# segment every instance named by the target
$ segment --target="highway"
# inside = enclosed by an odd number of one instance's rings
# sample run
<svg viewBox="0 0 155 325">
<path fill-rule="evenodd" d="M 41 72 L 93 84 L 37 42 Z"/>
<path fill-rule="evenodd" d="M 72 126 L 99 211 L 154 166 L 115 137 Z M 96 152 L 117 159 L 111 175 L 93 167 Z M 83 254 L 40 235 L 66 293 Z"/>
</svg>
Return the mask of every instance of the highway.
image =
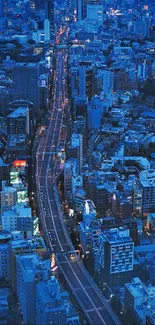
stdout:
<svg viewBox="0 0 155 325">
<path fill-rule="evenodd" d="M 110 325 L 115 324 L 121 324 L 112 310 L 110 306 L 93 280 L 85 268 L 77 253 L 72 253 L 74 249 L 65 225 L 57 188 L 57 181 L 63 169 L 64 162 L 62 158 L 62 153 L 65 148 L 65 135 L 66 129 L 63 124 L 63 120 L 65 112 L 65 108 L 68 105 L 67 92 L 64 81 L 67 67 L 67 51 L 62 50 L 57 52 L 56 62 L 55 83 L 53 100 L 51 105 L 51 109 L 48 113 L 46 121 L 45 129 L 39 137 L 38 146 L 36 154 L 36 164 L 35 175 L 37 194 L 37 200 L 43 232 L 49 245 L 56 256 L 57 264 L 71 290 L 87 319 L 88 323 L 97 325 L 106 324 Z"/>
</svg>

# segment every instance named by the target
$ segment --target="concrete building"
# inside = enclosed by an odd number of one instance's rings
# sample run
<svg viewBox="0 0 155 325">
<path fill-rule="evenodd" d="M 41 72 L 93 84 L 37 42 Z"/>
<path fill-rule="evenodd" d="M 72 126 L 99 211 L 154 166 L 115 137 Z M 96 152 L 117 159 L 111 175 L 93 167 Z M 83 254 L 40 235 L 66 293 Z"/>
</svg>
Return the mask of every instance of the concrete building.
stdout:
<svg viewBox="0 0 155 325">
<path fill-rule="evenodd" d="M 50 24 L 50 40 L 53 40 L 54 38 L 54 1 L 52 0 L 47 0 L 47 2 L 45 4 L 46 18 L 49 20 Z"/>
<path fill-rule="evenodd" d="M 45 19 L 44 23 L 44 27 L 45 41 L 50 41 L 50 20 L 49 19 Z"/>
<path fill-rule="evenodd" d="M 91 61 L 79 61 L 79 96 L 82 97 L 88 97 L 88 100 L 90 100 L 94 93 L 93 83 L 93 79 L 94 71 L 93 66 Z"/>
<path fill-rule="evenodd" d="M 4 0 L 1 0 L 0 5 L 0 16 L 4 16 Z"/>
<path fill-rule="evenodd" d="M 5 184 L 7 183 L 3 182 L 2 183 L 2 190 L 0 196 L 1 194 L 1 212 L 7 210 L 11 208 L 15 205 L 16 205 L 17 201 L 17 189 L 11 186 L 6 186 Z"/>
<path fill-rule="evenodd" d="M 89 200 L 86 200 L 85 203 L 83 214 L 83 221 L 88 224 L 90 224 L 90 223 L 96 216 L 96 209 L 93 201 Z"/>
<path fill-rule="evenodd" d="M 0 181 L 4 181 L 8 180 L 9 182 L 10 174 L 11 163 L 5 163 L 2 159 L 1 157 L 0 160 Z"/>
<path fill-rule="evenodd" d="M 35 114 L 39 114 L 40 104 L 40 98 L 38 82 L 40 73 L 40 67 L 39 63 L 16 63 L 13 69 L 13 93 L 15 98 L 13 99 L 20 99 L 27 100 L 32 102 L 34 106 L 34 110 Z"/>
<path fill-rule="evenodd" d="M 25 237 L 28 238 L 32 238 L 32 236 L 37 234 L 38 233 L 38 229 L 37 225 L 38 221 L 35 217 L 32 217 L 32 213 L 31 208 L 23 204 L 17 204 L 9 210 L 3 211 L 1 218 L 2 220 L 2 227 L 3 231 L 7 231 L 9 232 L 18 230 L 22 231 Z"/>
<path fill-rule="evenodd" d="M 93 201 L 89 200 L 85 200 L 85 202 L 83 214 L 83 220 L 80 224 L 80 242 L 83 252 L 86 254 L 90 253 L 91 246 L 93 239 L 93 235 L 92 231 L 91 222 L 95 219 L 96 215 L 96 210 Z"/>
<path fill-rule="evenodd" d="M 70 144 L 67 149 L 67 158 L 76 158 L 78 162 L 78 168 L 77 172 L 80 173 L 82 171 L 83 159 L 83 138 L 81 134 L 75 134 L 73 133 L 71 137 L 71 141 Z"/>
<path fill-rule="evenodd" d="M 87 127 L 88 131 L 92 130 L 93 129 L 100 130 L 101 122 L 101 111 L 99 106 L 92 105 L 91 102 L 89 105 L 88 103 L 87 116 Z"/>
<path fill-rule="evenodd" d="M 18 239 L 18 235 L 17 238 L 15 238 L 9 242 L 9 261 L 10 267 L 9 265 L 10 272 L 9 276 L 11 285 L 11 288 L 14 294 L 17 290 L 17 285 L 16 266 L 16 256 L 18 255 L 29 254 L 35 252 L 36 252 L 41 256 L 46 253 L 47 249 L 43 239 L 41 238 L 43 237 L 35 237 L 31 239 Z"/>
<path fill-rule="evenodd" d="M 146 226 L 149 231 L 154 232 L 155 230 L 155 213 L 149 213 L 147 216 L 147 221 Z"/>
<path fill-rule="evenodd" d="M 106 70 L 102 72 L 102 76 L 103 88 L 103 92 L 107 95 L 112 95 L 113 91 L 114 83 L 114 73 L 112 71 Z"/>
<path fill-rule="evenodd" d="M 130 277 L 133 269 L 134 247 L 133 241 L 129 235 L 129 229 L 120 227 L 104 231 L 99 237 L 99 243 L 98 258 L 99 260 L 101 277 L 111 285 L 121 284 L 125 281 L 128 281 L 128 276 Z"/>
<path fill-rule="evenodd" d="M 46 281 L 49 279 L 50 275 L 50 260 L 46 260 L 42 261 L 37 253 L 30 254 L 24 255 L 18 255 L 16 258 L 17 290 L 17 294 L 18 300 L 20 304 L 25 324 L 32 324 L 32 325 L 36 324 L 36 286 L 38 282 L 42 281 Z"/>
<path fill-rule="evenodd" d="M 9 294 L 9 289 L 7 288 L 1 288 L 0 291 L 0 317 L 2 320 L 3 322 L 3 319 L 6 319 L 9 313 L 9 306 L 8 302 Z"/>
<path fill-rule="evenodd" d="M 17 109 L 22 107 L 23 108 L 28 108 L 29 110 L 29 127 L 30 135 L 32 136 L 34 133 L 34 129 L 36 121 L 36 119 L 34 115 L 35 115 L 34 112 L 34 107 L 33 103 L 27 100 L 19 99 L 20 100 L 15 100 L 9 103 L 9 108 L 8 112 L 9 114 L 17 110 Z"/>
<path fill-rule="evenodd" d="M 29 119 L 30 121 L 29 112 L 29 108 L 27 107 L 22 107 L 18 108 L 7 116 L 7 128 L 8 134 L 14 134 L 18 135 L 21 134 L 25 134 L 30 135 L 30 126 Z"/>
<path fill-rule="evenodd" d="M 0 243 L 0 279 L 8 279 L 9 277 L 9 247 L 8 243 Z"/>
<path fill-rule="evenodd" d="M 140 183 L 142 190 L 142 215 L 145 216 L 149 213 L 154 212 L 155 208 L 155 171 L 150 169 L 150 170 L 145 171 L 147 170 L 141 172 L 139 177 Z"/>
<path fill-rule="evenodd" d="M 60 288 L 58 282 L 55 277 L 52 277 L 50 281 L 44 282 L 39 282 L 36 286 L 36 325 L 40 325 L 40 324 L 44 325 L 53 324 L 53 325 L 62 324 L 62 325 L 67 324 L 67 320 L 66 309 L 61 298 Z"/>
<path fill-rule="evenodd" d="M 74 115 L 75 119 L 80 116 L 86 117 L 87 115 L 87 114 L 88 98 L 84 96 L 85 97 L 80 96 L 76 96 L 74 100 Z"/>
<path fill-rule="evenodd" d="M 72 177 L 73 177 L 77 175 L 77 159 L 71 158 L 73 159 L 70 159 L 65 162 L 64 169 L 64 188 L 65 196 L 67 199 L 68 192 L 71 192 L 72 188 Z"/>
<path fill-rule="evenodd" d="M 83 213 L 85 202 L 86 197 L 86 193 L 83 187 L 76 187 L 74 193 L 74 208 L 76 213 Z"/>
<path fill-rule="evenodd" d="M 88 4 L 87 7 L 87 19 L 91 20 L 93 19 L 94 21 L 94 18 L 97 22 L 99 26 L 100 24 L 102 27 L 103 23 L 103 5 L 93 4 Z"/>
<path fill-rule="evenodd" d="M 78 116 L 76 120 L 74 121 L 73 126 L 73 132 L 76 134 L 81 134 L 83 138 L 83 152 L 85 155 L 87 148 L 87 131 L 86 118 L 82 116 Z"/>
<path fill-rule="evenodd" d="M 155 303 L 155 287 L 150 285 L 151 286 L 145 286 L 141 281 L 139 278 L 134 278 L 133 277 L 132 282 L 128 283 L 125 285 L 124 298 L 124 303 L 125 311 L 127 311 L 136 318 L 135 319 L 137 324 L 143 324 L 141 325 L 150 324 L 154 324 L 148 321 L 154 319 L 155 315 L 154 305 Z"/>
</svg>

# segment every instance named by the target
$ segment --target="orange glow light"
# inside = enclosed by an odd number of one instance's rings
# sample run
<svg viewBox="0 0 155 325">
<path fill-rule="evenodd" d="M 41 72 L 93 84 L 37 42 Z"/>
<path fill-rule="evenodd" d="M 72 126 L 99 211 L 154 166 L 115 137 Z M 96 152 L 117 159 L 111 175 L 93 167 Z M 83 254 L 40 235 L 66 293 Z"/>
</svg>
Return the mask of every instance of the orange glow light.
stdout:
<svg viewBox="0 0 155 325">
<path fill-rule="evenodd" d="M 15 160 L 13 164 L 14 167 L 26 167 L 26 160 Z"/>
</svg>

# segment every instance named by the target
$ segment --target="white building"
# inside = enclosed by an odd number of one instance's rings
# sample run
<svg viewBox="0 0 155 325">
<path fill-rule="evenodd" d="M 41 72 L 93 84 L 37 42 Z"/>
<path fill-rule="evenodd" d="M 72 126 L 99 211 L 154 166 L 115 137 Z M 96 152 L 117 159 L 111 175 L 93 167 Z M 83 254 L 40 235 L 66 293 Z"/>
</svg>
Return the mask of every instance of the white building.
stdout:
<svg viewBox="0 0 155 325">
<path fill-rule="evenodd" d="M 4 181 L 2 185 L 1 198 L 1 211 L 7 210 L 13 207 L 17 202 L 17 192 L 16 188 L 15 188 L 11 186 L 6 186 Z"/>
<path fill-rule="evenodd" d="M 1 218 L 2 222 L 2 230 L 10 232 L 18 230 L 22 231 L 27 234 L 27 238 L 31 238 L 33 235 L 38 233 L 38 218 L 34 217 L 32 217 L 31 208 L 22 204 L 17 204 L 9 210 L 3 211 Z"/>
</svg>

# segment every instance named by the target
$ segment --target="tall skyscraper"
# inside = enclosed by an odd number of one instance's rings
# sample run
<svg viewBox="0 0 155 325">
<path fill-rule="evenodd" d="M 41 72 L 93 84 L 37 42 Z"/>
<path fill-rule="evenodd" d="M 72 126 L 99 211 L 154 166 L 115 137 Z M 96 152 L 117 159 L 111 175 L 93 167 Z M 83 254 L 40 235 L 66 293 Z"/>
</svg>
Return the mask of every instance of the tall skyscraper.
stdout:
<svg viewBox="0 0 155 325">
<path fill-rule="evenodd" d="M 46 20 L 47 18 L 50 22 L 50 40 L 53 40 L 54 38 L 54 0 L 47 0 L 46 4 L 45 2 L 46 16 Z"/>
<path fill-rule="evenodd" d="M 93 94 L 93 74 L 94 70 L 93 69 L 92 62 L 90 61 L 80 61 L 79 64 L 79 94 L 81 97 L 86 96 L 87 96 L 90 101 Z"/>
<path fill-rule="evenodd" d="M 40 69 L 40 65 L 36 63 L 16 63 L 13 70 L 13 87 L 14 95 L 15 99 L 19 99 L 30 100 L 33 104 L 35 113 L 39 113 L 40 105 L 40 97 L 38 81 L 39 81 Z"/>
</svg>

